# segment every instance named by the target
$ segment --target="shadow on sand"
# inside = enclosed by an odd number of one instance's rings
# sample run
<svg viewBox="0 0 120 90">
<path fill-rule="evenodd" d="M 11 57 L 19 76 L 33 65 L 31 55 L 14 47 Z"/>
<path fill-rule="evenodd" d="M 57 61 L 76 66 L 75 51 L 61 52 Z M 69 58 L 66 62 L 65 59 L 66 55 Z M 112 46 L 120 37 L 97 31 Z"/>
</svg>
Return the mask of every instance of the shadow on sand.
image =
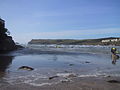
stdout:
<svg viewBox="0 0 120 90">
<path fill-rule="evenodd" d="M 7 71 L 7 70 L 12 62 L 12 61 L 14 57 L 12 56 L 0 56 L 0 78 L 5 76 Z"/>
</svg>

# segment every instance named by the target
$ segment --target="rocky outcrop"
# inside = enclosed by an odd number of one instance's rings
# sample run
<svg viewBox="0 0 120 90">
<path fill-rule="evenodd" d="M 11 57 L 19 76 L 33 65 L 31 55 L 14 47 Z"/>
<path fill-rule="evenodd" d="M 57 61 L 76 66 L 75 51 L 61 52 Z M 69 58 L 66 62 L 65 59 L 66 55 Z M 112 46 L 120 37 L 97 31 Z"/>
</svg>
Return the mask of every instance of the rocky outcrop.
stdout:
<svg viewBox="0 0 120 90">
<path fill-rule="evenodd" d="M 10 34 L 9 31 L 8 32 L 7 28 L 5 28 L 5 21 L 4 20 L 0 18 L 0 54 L 2 52 L 11 51 L 17 49 L 17 46 L 16 46 L 14 41 L 13 40 L 11 36 L 8 35 Z"/>
</svg>

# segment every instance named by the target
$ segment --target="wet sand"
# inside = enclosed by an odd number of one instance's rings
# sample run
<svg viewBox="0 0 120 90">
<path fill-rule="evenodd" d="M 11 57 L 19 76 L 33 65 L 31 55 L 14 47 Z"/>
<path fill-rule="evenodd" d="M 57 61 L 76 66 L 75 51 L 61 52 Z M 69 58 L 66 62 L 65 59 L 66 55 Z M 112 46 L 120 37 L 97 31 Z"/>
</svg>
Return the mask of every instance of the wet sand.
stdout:
<svg viewBox="0 0 120 90">
<path fill-rule="evenodd" d="M 88 49 L 90 49 L 91 51 L 91 47 L 83 52 L 81 52 L 81 50 L 77 52 L 73 52 L 77 50 L 76 49 L 72 51 L 68 50 L 70 49 L 63 51 L 65 52 L 57 51 L 41 51 L 41 49 L 33 50 L 30 49 L 28 50 L 17 51 L 12 53 L 8 55 L 2 55 L 0 56 L 1 60 L 0 65 L 0 90 L 120 90 L 120 69 L 119 71 L 120 65 L 120 60 L 117 60 L 117 63 L 113 65 L 111 62 L 111 54 L 109 53 L 97 53 L 96 49 L 92 49 L 92 51 L 92 52 L 87 53 Z M 25 66 L 33 67 L 35 69 L 31 71 L 23 70 L 18 70 L 19 67 L 26 65 Z M 106 82 L 112 79 L 112 83 L 108 82 Z M 107 52 L 108 48 L 104 51 Z M 101 46 L 100 51 L 102 47 Z"/>
<path fill-rule="evenodd" d="M 35 86 L 34 86 L 26 84 L 21 84 L 9 85 L 2 87 L 0 87 L 0 90 L 120 90 L 120 83 L 112 83 L 106 82 L 110 80 L 115 80 L 120 81 L 120 77 L 91 77 L 81 78 L 75 77 L 77 78 L 73 78 L 72 81 L 68 82 L 62 82 L 52 85 Z"/>
</svg>

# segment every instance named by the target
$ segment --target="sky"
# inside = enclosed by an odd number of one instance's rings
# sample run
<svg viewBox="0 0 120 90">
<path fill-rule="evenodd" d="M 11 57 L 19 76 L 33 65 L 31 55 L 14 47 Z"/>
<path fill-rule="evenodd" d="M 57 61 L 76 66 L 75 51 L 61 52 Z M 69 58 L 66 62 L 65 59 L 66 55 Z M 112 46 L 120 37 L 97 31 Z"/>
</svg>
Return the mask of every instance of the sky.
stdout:
<svg viewBox="0 0 120 90">
<path fill-rule="evenodd" d="M 32 39 L 91 39 L 107 37 L 120 37 L 120 0 L 0 0 L 0 17 L 5 20 L 6 24 L 6 28 L 11 32 L 11 35 L 15 41 L 16 42 L 22 43 L 26 43 L 30 41 Z"/>
</svg>

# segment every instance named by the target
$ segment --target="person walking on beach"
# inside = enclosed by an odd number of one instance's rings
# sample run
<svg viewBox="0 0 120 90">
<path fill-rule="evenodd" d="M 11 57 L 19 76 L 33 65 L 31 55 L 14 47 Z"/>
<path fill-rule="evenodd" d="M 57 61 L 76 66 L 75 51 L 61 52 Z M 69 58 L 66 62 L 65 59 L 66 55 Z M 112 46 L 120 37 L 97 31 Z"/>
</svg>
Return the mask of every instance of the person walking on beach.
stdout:
<svg viewBox="0 0 120 90">
<path fill-rule="evenodd" d="M 116 54 L 120 54 L 119 53 L 116 48 L 111 48 L 112 56 L 112 64 L 116 64 L 116 60 L 119 59 L 119 56 Z"/>
</svg>

